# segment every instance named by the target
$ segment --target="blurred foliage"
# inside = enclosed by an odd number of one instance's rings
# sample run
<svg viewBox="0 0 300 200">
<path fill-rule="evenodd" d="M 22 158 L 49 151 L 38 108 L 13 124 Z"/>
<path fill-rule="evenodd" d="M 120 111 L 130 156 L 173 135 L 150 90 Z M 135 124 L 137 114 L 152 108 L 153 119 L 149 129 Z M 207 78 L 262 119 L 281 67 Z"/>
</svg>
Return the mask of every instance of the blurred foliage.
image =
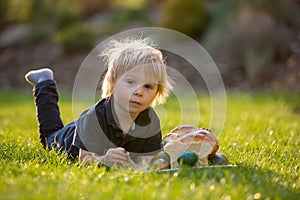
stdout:
<svg viewBox="0 0 300 200">
<path fill-rule="evenodd" d="M 299 25 L 299 21 L 297 17 L 298 16 L 299 8 L 295 5 L 296 1 L 276 0 L 228 0 L 224 1 L 217 1 L 210 3 L 209 12 L 212 19 L 213 17 L 213 23 L 223 23 L 233 19 L 237 17 L 236 15 L 241 8 L 246 7 L 257 12 L 264 13 L 269 16 L 273 18 L 276 22 L 284 23 L 290 25 Z"/>
<path fill-rule="evenodd" d="M 205 0 L 188 0 L 184 1 L 176 0 L 166 0 L 162 2 L 155 0 L 131 0 L 127 1 L 117 0 L 65 0 L 12 0 L 2 2 L 9 2 L 1 8 L 8 12 L 6 13 L 2 12 L 3 18 L 10 22 L 24 23 L 46 23 L 53 24 L 60 32 L 60 29 L 65 29 L 69 26 L 72 26 L 99 12 L 110 12 L 111 17 L 110 18 L 112 24 L 115 24 L 120 27 L 124 27 L 133 22 L 140 22 L 152 26 L 155 20 L 149 12 L 149 9 L 156 9 L 160 7 L 162 17 L 157 22 L 162 26 L 180 31 L 196 38 L 203 31 L 205 23 L 205 13 L 206 7 Z"/>
<path fill-rule="evenodd" d="M 1 0 L 0 3 L 0 30 L 4 27 L 6 19 L 8 7 L 8 0 Z"/>
<path fill-rule="evenodd" d="M 42 41 L 47 39 L 51 38 L 51 34 L 48 28 L 42 25 L 32 25 L 30 31 L 27 36 L 23 39 L 22 44 L 23 45 L 28 46 L 37 44 Z"/>
<path fill-rule="evenodd" d="M 92 49 L 90 48 L 94 45 L 95 39 L 95 35 L 93 30 L 88 26 L 83 23 L 77 23 L 66 27 L 58 31 L 55 36 L 55 42 L 56 42 L 62 46 L 67 52 L 72 52 L 81 50 L 85 50 Z"/>
<path fill-rule="evenodd" d="M 148 2 L 147 0 L 125 0 L 127 1 L 121 0 L 110 0 L 109 3 L 109 4 L 112 8 L 123 9 L 127 9 L 132 10 L 130 9 L 137 10 L 142 9 L 146 7 Z"/>
<path fill-rule="evenodd" d="M 238 72 L 240 79 L 247 79 L 256 84 L 260 84 L 264 81 L 268 81 L 272 78 L 276 66 L 276 62 L 281 62 L 288 57 L 289 51 L 289 46 L 293 37 L 293 27 L 298 27 L 299 11 L 296 6 L 286 1 L 278 0 L 273 1 L 265 0 L 229 0 L 227 1 L 219 1 L 211 5 L 209 12 L 211 23 L 210 28 L 208 29 L 204 38 L 204 45 L 208 51 L 214 58 L 223 64 L 221 71 L 223 71 L 224 77 L 232 77 L 234 72 Z"/>
<path fill-rule="evenodd" d="M 206 14 L 206 0 L 184 0 L 186 1 L 178 0 L 164 0 L 161 5 L 161 16 L 158 20 L 158 24 L 163 27 L 173 29 L 186 34 L 192 37 L 198 37 L 205 28 Z"/>
<path fill-rule="evenodd" d="M 280 0 L 233 0 L 219 1 L 197 0 L 165 0 L 161 1 L 155 0 L 130 0 L 126 1 L 120 0 L 9 0 L 2 0 L 0 4 L 0 23 L 5 23 L 2 21 L 17 22 L 41 22 L 54 23 L 59 29 L 89 17 L 94 14 L 101 12 L 111 12 L 113 15 L 113 22 L 128 23 L 128 21 L 139 20 L 149 22 L 156 20 L 153 16 L 147 16 L 147 12 L 152 9 L 156 9 L 159 7 L 160 16 L 157 20 L 157 24 L 164 27 L 174 29 L 194 37 L 198 37 L 211 23 L 216 23 L 225 22 L 230 18 L 234 18 L 237 11 L 244 5 L 246 5 L 259 12 L 266 13 L 277 21 L 282 21 L 291 25 L 299 23 L 296 13 L 297 11 L 294 7 L 290 5 L 290 1 Z M 207 13 L 209 13 L 212 21 L 208 20 Z"/>
<path fill-rule="evenodd" d="M 77 15 L 76 15 L 73 13 L 67 11 L 65 12 L 60 12 L 56 15 L 55 22 L 56 20 L 56 25 L 57 29 L 61 29 L 63 28 L 79 22 L 81 21 L 80 17 Z"/>
<path fill-rule="evenodd" d="M 8 21 L 19 22 L 24 22 L 28 19 L 31 1 L 29 0 L 11 0 L 6 2 L 8 2 L 7 8 L 6 15 L 5 19 Z"/>
<path fill-rule="evenodd" d="M 112 15 L 112 22 L 121 25 L 126 25 L 126 24 L 138 21 L 141 22 L 148 24 L 150 24 L 151 21 L 148 15 L 145 10 L 131 9 L 121 9 L 123 10 L 119 10 Z"/>
<path fill-rule="evenodd" d="M 295 25 L 299 23 L 299 21 L 297 17 L 297 12 L 299 12 L 298 8 L 293 5 L 293 1 L 281 0 L 247 0 L 248 4 L 254 9 L 256 9 L 264 13 L 268 13 L 271 16 L 277 21 L 283 23 L 285 23 L 291 25 Z M 238 0 L 240 1 L 240 3 L 244 1 Z"/>
<path fill-rule="evenodd" d="M 78 3 L 78 5 L 80 9 L 80 16 L 84 18 L 87 18 L 92 16 L 97 13 L 110 10 L 109 5 L 110 0 L 74 0 L 77 5 Z"/>
<path fill-rule="evenodd" d="M 150 21 L 149 17 L 145 11 L 147 1 L 143 0 L 133 0 L 125 2 L 118 0 L 109 1 L 107 0 L 28 0 L 14 0 L 8 1 L 4 0 L 0 4 L 2 11 L 0 25 L 6 21 L 12 23 L 26 23 L 31 24 L 32 29 L 22 44 L 28 45 L 35 44 L 44 39 L 49 38 L 49 34 L 43 29 L 35 28 L 38 27 L 43 27 L 40 25 L 46 25 L 54 27 L 54 42 L 62 46 L 67 52 L 90 48 L 96 40 L 95 35 L 100 36 L 106 33 L 112 33 L 118 28 L 123 27 L 134 20 L 146 23 Z M 94 14 L 101 12 L 99 11 L 110 12 L 110 16 L 106 19 L 108 21 L 101 25 L 101 29 L 86 22 L 86 18 L 90 17 Z"/>
<path fill-rule="evenodd" d="M 47 22 L 56 23 L 56 21 L 52 21 L 58 18 L 56 17 L 62 14 L 60 13 L 72 13 L 77 16 L 80 12 L 79 4 L 72 0 L 63 0 L 65 1 L 59 0 L 12 0 L 8 1 L 6 17 L 5 17 L 7 21 L 14 22 L 31 22 L 29 23 L 43 22 L 41 23 Z"/>
<path fill-rule="evenodd" d="M 46 0 L 31 0 L 29 8 L 28 16 L 28 20 L 32 22 L 37 22 L 46 21 L 44 20 L 48 17 L 48 13 L 49 9 L 48 9 L 46 4 L 47 4 Z"/>
<path fill-rule="evenodd" d="M 131 23 L 140 22 L 144 24 L 151 24 L 151 21 L 153 21 L 149 15 L 148 10 L 151 1 L 143 0 L 130 0 L 126 1 L 120 0 L 112 0 L 108 2 L 108 3 L 111 10 L 111 22 L 120 26 L 125 26 Z"/>
</svg>

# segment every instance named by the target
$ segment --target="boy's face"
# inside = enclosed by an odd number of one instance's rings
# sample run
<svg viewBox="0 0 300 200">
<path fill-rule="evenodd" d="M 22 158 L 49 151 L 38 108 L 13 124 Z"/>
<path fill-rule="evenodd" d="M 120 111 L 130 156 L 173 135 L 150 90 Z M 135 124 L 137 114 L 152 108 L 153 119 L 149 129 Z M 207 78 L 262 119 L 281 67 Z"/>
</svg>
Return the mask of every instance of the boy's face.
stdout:
<svg viewBox="0 0 300 200">
<path fill-rule="evenodd" d="M 116 111 L 120 111 L 124 112 L 124 111 L 128 113 L 133 120 L 138 116 L 138 114 L 149 107 L 156 96 L 158 88 L 157 80 L 153 77 L 146 75 L 145 71 L 144 71 L 139 68 L 131 70 L 126 73 L 119 78 L 112 92 L 114 96 L 114 104 Z"/>
</svg>

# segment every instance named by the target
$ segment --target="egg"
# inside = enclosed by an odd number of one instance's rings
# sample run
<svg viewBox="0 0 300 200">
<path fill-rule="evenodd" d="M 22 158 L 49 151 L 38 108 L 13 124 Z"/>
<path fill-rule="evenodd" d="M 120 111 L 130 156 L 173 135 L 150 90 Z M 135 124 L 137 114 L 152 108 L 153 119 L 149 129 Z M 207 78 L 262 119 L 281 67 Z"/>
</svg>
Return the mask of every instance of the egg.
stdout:
<svg viewBox="0 0 300 200">
<path fill-rule="evenodd" d="M 196 153 L 188 151 L 186 152 L 184 152 L 179 158 L 178 156 L 177 162 L 178 162 L 180 166 L 184 166 L 191 167 L 195 166 L 198 161 L 198 157 Z"/>
<path fill-rule="evenodd" d="M 208 159 L 209 163 L 209 165 L 226 165 L 228 164 L 228 160 L 225 155 L 221 154 L 212 154 L 214 155 L 210 155 Z"/>
<path fill-rule="evenodd" d="M 165 160 L 161 158 L 157 159 L 153 159 L 151 162 L 150 167 L 151 170 L 157 170 L 170 169 L 170 163 L 169 163 Z"/>
<path fill-rule="evenodd" d="M 170 159 L 171 161 L 169 154 L 164 151 L 162 151 L 158 152 L 155 156 L 155 159 L 161 159 L 159 158 L 163 159 L 169 163 L 170 163 Z"/>
</svg>

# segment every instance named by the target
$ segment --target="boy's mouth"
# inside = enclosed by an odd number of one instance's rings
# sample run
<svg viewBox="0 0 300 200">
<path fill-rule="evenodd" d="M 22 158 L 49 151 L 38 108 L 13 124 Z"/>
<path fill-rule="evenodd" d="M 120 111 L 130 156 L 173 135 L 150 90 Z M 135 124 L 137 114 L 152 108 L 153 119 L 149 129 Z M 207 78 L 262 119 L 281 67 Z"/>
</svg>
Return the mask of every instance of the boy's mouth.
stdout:
<svg viewBox="0 0 300 200">
<path fill-rule="evenodd" d="M 141 103 L 137 101 L 130 101 L 131 104 L 137 105 L 141 105 Z"/>
</svg>

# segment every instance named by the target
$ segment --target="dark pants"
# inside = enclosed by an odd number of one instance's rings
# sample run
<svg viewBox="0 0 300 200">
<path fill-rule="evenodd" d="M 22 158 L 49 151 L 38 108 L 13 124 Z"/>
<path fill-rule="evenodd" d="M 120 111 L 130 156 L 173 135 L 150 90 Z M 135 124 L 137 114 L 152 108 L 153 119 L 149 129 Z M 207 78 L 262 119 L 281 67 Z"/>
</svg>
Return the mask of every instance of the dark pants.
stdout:
<svg viewBox="0 0 300 200">
<path fill-rule="evenodd" d="M 52 80 L 49 80 L 38 83 L 35 87 L 34 90 L 35 103 L 36 105 L 38 122 L 39 126 L 40 140 L 44 147 L 50 149 L 55 148 L 56 151 L 60 152 L 67 151 L 68 155 L 74 158 L 79 154 L 78 148 L 74 147 L 72 144 L 75 131 L 75 123 L 73 122 L 65 126 L 64 125 L 60 117 L 60 113 L 58 105 L 58 95 L 57 91 L 56 82 Z"/>
</svg>

